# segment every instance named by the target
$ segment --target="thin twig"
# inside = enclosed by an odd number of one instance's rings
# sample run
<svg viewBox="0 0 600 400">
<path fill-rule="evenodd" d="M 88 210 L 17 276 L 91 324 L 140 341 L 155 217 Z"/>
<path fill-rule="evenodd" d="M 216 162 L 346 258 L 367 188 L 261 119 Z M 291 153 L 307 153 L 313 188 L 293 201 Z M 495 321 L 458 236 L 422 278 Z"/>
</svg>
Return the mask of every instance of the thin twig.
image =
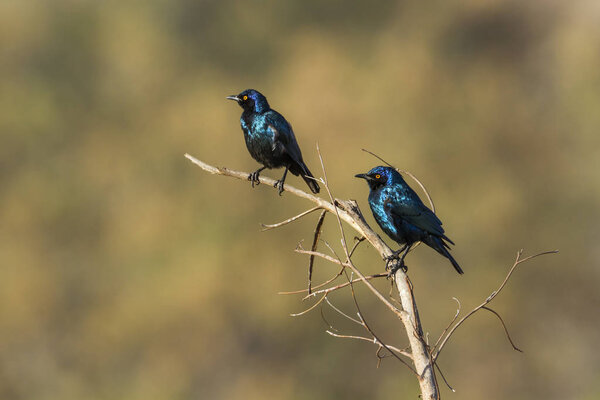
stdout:
<svg viewBox="0 0 600 400">
<path fill-rule="evenodd" d="M 439 343 L 447 332 L 457 319 L 460 313 L 461 307 L 460 301 L 455 297 L 452 298 L 457 302 L 458 306 L 455 315 L 438 338 L 436 342 L 433 347 L 430 351 L 430 354 L 433 354 Z"/>
<path fill-rule="evenodd" d="M 313 292 L 313 293 L 304 297 L 303 300 L 324 293 L 328 294 L 336 290 L 338 290 L 348 286 L 351 284 L 350 282 L 344 282 L 344 283 L 331 287 Z M 379 273 L 381 274 L 376 274 L 365 276 L 365 279 L 369 280 L 377 278 L 387 277 L 387 273 Z M 355 283 L 363 280 L 359 278 L 355 278 L 357 279 L 352 280 L 352 283 Z M 336 278 L 339 276 L 337 274 Z"/>
<path fill-rule="evenodd" d="M 284 221 L 274 224 L 261 224 L 262 228 L 263 228 L 262 231 L 266 231 L 272 229 L 277 228 L 295 221 L 317 210 L 321 209 L 321 207 L 317 206 L 314 207 L 299 214 L 293 217 L 289 218 Z"/>
<path fill-rule="evenodd" d="M 325 296 L 325 300 L 331 308 L 344 317 L 357 324 L 362 326 L 363 325 L 362 322 L 356 319 L 351 317 L 342 311 L 334 305 L 331 302 L 327 296 L 326 294 Z"/>
<path fill-rule="evenodd" d="M 307 309 L 299 313 L 290 314 L 290 316 L 295 317 L 303 315 L 309 312 L 318 306 L 322 301 L 326 299 L 326 295 L 325 295 L 320 299 L 313 305 Z"/>
<path fill-rule="evenodd" d="M 494 310 L 488 307 L 484 306 L 481 308 L 484 309 L 494 314 L 500 321 L 503 327 L 508 340 L 512 346 L 514 350 L 521 352 L 523 352 L 523 350 L 519 349 L 514 343 L 510 335 L 506 325 L 501 316 Z"/>
<path fill-rule="evenodd" d="M 363 242 L 366 238 L 364 237 L 359 237 L 361 238 L 355 237 L 355 242 L 352 248 L 349 253 L 349 256 L 352 257 L 352 256 L 357 248 L 358 248 L 359 244 Z"/>
<path fill-rule="evenodd" d="M 327 211 L 323 210 L 320 215 L 316 225 L 314 234 L 313 241 L 311 248 L 312 252 L 317 250 L 318 241 L 322 231 L 322 228 Z M 311 254 L 309 258 L 308 281 L 308 286 L 307 290 L 309 294 L 312 292 L 312 276 L 315 256 Z"/>
<path fill-rule="evenodd" d="M 380 345 L 382 344 L 378 342 L 376 338 L 369 338 L 360 336 L 346 335 L 338 334 L 328 330 L 325 332 L 332 336 L 339 338 L 345 338 L 361 340 Z M 409 358 L 413 358 L 411 354 L 396 347 L 387 345 L 389 349 L 391 349 L 395 352 Z M 393 354 L 395 353 L 391 353 L 389 354 Z M 413 368 L 411 367 L 409 366 L 409 368 Z"/>
<path fill-rule="evenodd" d="M 342 273 L 344 271 L 344 267 L 342 267 L 342 269 L 331 278 L 324 282 L 314 287 L 313 288 L 313 289 L 317 289 L 327 285 L 337 279 Z M 305 293 L 309 290 L 307 289 L 302 289 L 300 290 L 284 292 L 278 292 L 278 294 L 282 295 L 286 295 L 301 294 Z M 311 296 L 307 296 L 302 299 L 304 300 L 310 297 Z M 320 292 L 312 292 L 312 294 L 317 293 L 317 294 Z"/>
<path fill-rule="evenodd" d="M 294 250 L 294 251 L 301 254 L 314 255 L 336 264 L 344 266 L 349 266 L 349 264 L 341 262 L 340 260 L 320 252 L 304 250 L 300 248 L 298 248 Z"/>
<path fill-rule="evenodd" d="M 438 364 L 436 362 L 435 366 L 440 374 L 443 380 L 446 385 L 452 392 L 456 392 L 454 388 L 449 384 L 442 371 Z"/>
</svg>

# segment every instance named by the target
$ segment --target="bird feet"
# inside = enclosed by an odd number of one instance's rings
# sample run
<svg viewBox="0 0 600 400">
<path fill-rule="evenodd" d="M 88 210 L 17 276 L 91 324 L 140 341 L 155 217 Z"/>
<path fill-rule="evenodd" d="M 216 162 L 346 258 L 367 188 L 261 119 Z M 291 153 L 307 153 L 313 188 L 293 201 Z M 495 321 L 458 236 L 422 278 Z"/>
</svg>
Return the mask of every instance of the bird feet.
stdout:
<svg viewBox="0 0 600 400">
<path fill-rule="evenodd" d="M 408 266 L 403 262 L 405 261 L 394 260 L 393 263 L 392 267 L 389 269 L 387 277 L 388 279 L 394 276 L 396 272 L 400 269 L 402 269 L 402 271 L 406 273 L 408 270 Z"/>
<path fill-rule="evenodd" d="M 278 193 L 281 197 L 283 190 L 284 192 L 284 180 L 278 180 L 274 182 L 274 187 L 278 189 Z"/>
<path fill-rule="evenodd" d="M 260 183 L 259 177 L 262 170 L 263 169 L 259 169 L 259 170 L 253 172 L 249 174 L 248 179 L 251 183 L 251 184 L 253 188 L 256 184 L 258 186 Z"/>
<path fill-rule="evenodd" d="M 396 251 L 391 255 L 385 258 L 386 263 L 385 267 L 388 272 L 387 278 L 389 279 L 391 277 L 400 269 L 407 273 L 408 267 L 404 262 L 404 258 L 398 256 L 403 252 L 404 248 L 400 250 Z"/>
</svg>

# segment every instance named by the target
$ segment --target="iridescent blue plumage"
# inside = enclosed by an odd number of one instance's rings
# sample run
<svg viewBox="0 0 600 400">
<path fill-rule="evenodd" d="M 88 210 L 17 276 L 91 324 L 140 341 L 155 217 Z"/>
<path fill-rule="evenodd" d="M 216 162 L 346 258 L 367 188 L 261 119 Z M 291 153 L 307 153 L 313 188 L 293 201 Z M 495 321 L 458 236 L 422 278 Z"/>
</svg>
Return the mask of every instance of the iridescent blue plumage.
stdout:
<svg viewBox="0 0 600 400">
<path fill-rule="evenodd" d="M 422 201 L 396 170 L 390 167 L 377 166 L 365 174 L 360 174 L 355 176 L 365 179 L 369 185 L 370 191 L 368 200 L 375 219 L 384 232 L 395 241 L 404 246 L 395 255 L 403 252 L 399 265 L 403 266 L 404 258 L 413 243 L 421 241 L 442 255 L 450 260 L 456 271 L 462 274 L 462 270 L 456 261 L 449 252 L 449 244 L 454 244 L 445 234 L 440 220 Z"/>
<path fill-rule="evenodd" d="M 226 97 L 237 102 L 244 110 L 240 120 L 247 148 L 251 156 L 265 166 L 249 175 L 248 179 L 252 182 L 252 186 L 259 183 L 259 173 L 266 168 L 275 168 L 286 167 L 282 179 L 276 182 L 280 195 L 283 191 L 285 178 L 288 170 L 295 175 L 301 175 L 313 193 L 319 193 L 319 187 L 310 171 L 302 159 L 302 155 L 291 126 L 280 113 L 271 109 L 264 95 L 253 89 L 248 89 L 238 95 Z"/>
</svg>

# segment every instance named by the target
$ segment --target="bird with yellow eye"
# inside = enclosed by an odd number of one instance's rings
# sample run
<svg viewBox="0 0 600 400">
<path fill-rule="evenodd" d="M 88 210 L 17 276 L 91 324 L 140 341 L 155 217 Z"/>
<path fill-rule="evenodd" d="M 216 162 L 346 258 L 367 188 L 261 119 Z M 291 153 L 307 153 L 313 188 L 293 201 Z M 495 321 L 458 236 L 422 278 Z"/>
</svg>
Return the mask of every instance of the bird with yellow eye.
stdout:
<svg viewBox="0 0 600 400">
<path fill-rule="evenodd" d="M 463 275 L 463 270 L 449 252 L 450 244 L 454 244 L 445 234 L 441 221 L 421 200 L 417 194 L 406 182 L 398 171 L 391 167 L 377 166 L 365 174 L 359 174 L 355 177 L 365 179 L 369 185 L 370 191 L 368 199 L 370 207 L 377 223 L 388 236 L 402 246 L 394 255 L 386 260 L 386 269 L 395 258 L 400 262 L 395 264 L 390 273 L 391 275 L 399 268 L 407 269 L 404 263 L 405 257 L 413 244 L 420 241 L 432 248 L 445 257 L 449 259 L 457 272 Z"/>
<path fill-rule="evenodd" d="M 312 174 L 303 160 L 301 152 L 290 123 L 280 114 L 269 106 L 266 97 L 256 90 L 248 89 L 237 95 L 228 96 L 227 99 L 234 100 L 242 107 L 243 111 L 240 121 L 247 148 L 251 156 L 264 166 L 247 176 L 253 186 L 260 184 L 259 173 L 266 168 L 285 168 L 282 178 L 275 183 L 280 195 L 284 190 L 284 183 L 288 170 L 294 175 L 302 177 L 314 194 L 318 193 L 320 189 Z"/>
</svg>

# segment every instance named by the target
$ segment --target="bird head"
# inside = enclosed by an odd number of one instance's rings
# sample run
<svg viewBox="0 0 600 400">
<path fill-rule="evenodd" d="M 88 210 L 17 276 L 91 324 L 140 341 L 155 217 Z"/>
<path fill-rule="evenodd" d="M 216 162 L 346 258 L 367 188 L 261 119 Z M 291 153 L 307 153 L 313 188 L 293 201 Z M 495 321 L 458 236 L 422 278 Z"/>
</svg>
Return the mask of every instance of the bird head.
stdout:
<svg viewBox="0 0 600 400">
<path fill-rule="evenodd" d="M 270 108 L 268 103 L 266 97 L 259 92 L 253 89 L 248 89 L 237 95 L 228 96 L 227 99 L 234 100 L 246 111 L 259 112 L 263 112 L 269 110 Z"/>
<path fill-rule="evenodd" d="M 368 172 L 364 174 L 358 174 L 354 176 L 358 178 L 362 178 L 366 180 L 371 190 L 374 190 L 383 186 L 398 182 L 399 184 L 403 180 L 401 176 L 395 169 L 391 167 L 381 166 L 377 166 L 372 169 Z"/>
</svg>

